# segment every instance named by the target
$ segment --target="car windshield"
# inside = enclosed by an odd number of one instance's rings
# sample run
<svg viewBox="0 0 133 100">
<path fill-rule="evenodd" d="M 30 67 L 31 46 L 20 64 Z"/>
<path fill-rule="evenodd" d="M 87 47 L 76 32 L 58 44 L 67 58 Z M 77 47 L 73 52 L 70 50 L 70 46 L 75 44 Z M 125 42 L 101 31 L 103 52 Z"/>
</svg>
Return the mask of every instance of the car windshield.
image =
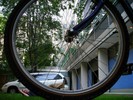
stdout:
<svg viewBox="0 0 133 100">
<path fill-rule="evenodd" d="M 36 74 L 38 75 L 33 75 L 38 81 L 51 80 L 63 79 L 62 78 L 59 74 Z"/>
</svg>

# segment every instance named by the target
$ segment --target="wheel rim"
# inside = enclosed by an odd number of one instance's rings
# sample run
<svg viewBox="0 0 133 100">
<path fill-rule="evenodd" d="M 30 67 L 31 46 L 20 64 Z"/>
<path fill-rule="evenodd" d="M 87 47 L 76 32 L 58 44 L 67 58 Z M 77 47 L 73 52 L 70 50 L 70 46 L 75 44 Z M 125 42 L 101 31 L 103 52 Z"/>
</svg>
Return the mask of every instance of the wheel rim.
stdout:
<svg viewBox="0 0 133 100">
<path fill-rule="evenodd" d="M 58 26 L 55 31 L 55 27 L 49 26 L 51 29 L 45 31 L 47 33 L 46 37 L 43 37 L 45 35 L 42 35 L 44 30 L 39 30 L 45 22 L 43 23 L 41 22 L 38 24 L 40 24 L 38 27 L 37 21 L 41 20 L 42 21 L 41 17 L 41 13 L 43 17 L 44 17 L 42 13 L 41 12 L 41 8 L 42 10 L 44 6 L 40 6 L 41 2 L 36 2 L 34 6 L 29 6 L 32 7 L 26 11 L 28 12 L 24 12 L 25 10 L 34 0 L 28 3 L 21 11 L 14 22 L 14 26 L 12 31 L 12 35 L 11 44 L 13 48 L 11 48 L 13 53 L 13 57 L 15 64 L 18 68 L 16 68 L 20 71 L 21 75 L 27 76 L 29 77 L 23 77 L 28 81 L 26 82 L 31 82 L 31 87 L 34 86 L 36 87 L 34 89 L 49 93 L 54 95 L 65 96 L 74 96 L 78 95 L 79 96 L 88 94 L 90 91 L 90 95 L 95 92 L 100 90 L 108 84 L 114 78 L 115 74 L 119 76 L 118 72 L 119 73 L 121 65 L 126 63 L 125 62 L 123 56 L 125 56 L 125 41 L 123 32 L 120 30 L 121 26 L 117 26 L 118 30 L 115 29 L 114 24 L 111 24 L 107 26 L 110 27 L 106 30 L 102 31 L 103 30 L 101 27 L 101 32 L 103 32 L 103 34 L 99 34 L 94 40 L 92 37 L 93 35 L 97 35 L 95 33 L 96 30 L 94 28 L 91 32 L 91 26 L 88 31 L 92 33 L 90 34 L 92 35 L 85 34 L 83 33 L 79 34 L 80 36 L 75 38 L 73 42 L 74 43 L 65 43 L 63 36 L 60 37 L 61 34 L 56 34 L 63 31 Z M 76 74 L 77 80 L 78 81 L 82 81 L 81 79 L 79 67 L 78 68 L 80 62 L 88 62 L 84 64 L 88 66 L 89 70 L 93 72 L 89 74 L 93 74 L 91 78 L 94 78 L 94 80 L 89 79 L 87 80 L 92 82 L 86 84 L 90 86 L 84 87 L 81 82 L 78 84 L 80 89 L 72 90 L 68 91 L 50 88 L 46 86 L 43 85 L 31 76 L 28 72 L 28 68 L 26 67 L 31 66 L 36 67 L 35 65 L 41 65 L 41 64 L 46 67 L 47 66 L 61 66 L 61 67 L 58 68 L 60 73 L 61 73 L 62 65 L 63 66 L 67 67 L 67 70 Z M 50 48 L 54 51 L 49 52 L 49 59 L 43 59 L 43 61 L 39 62 L 28 62 L 36 59 L 37 55 L 41 56 L 43 53 L 46 55 L 44 51 L 41 55 L 35 53 L 39 53 L 37 51 L 33 51 L 37 49 L 41 49 L 46 50 L 46 47 Z M 109 69 L 101 67 L 102 66 L 106 67 L 106 65 L 108 61 L 99 61 L 105 56 L 101 56 L 107 53 L 108 51 L 110 54 L 110 59 L 112 55 L 113 55 L 112 59 L 113 59 L 112 64 Z M 30 39 L 33 38 L 33 39 L 31 44 L 35 46 L 34 47 L 31 51 L 32 52 L 30 56 L 33 56 L 33 59 L 32 59 L 26 55 L 30 50 L 30 46 L 25 46 L 29 44 L 27 42 L 31 43 Z M 38 41 L 40 40 L 44 42 L 44 43 L 37 46 L 33 44 Z M 52 15 L 52 20 L 57 21 L 61 24 L 61 22 L 57 19 L 55 18 L 59 16 Z M 88 49 L 84 46 L 87 45 L 88 47 L 88 43 L 91 48 L 85 51 L 83 51 L 84 48 Z M 105 17 L 106 15 L 105 11 L 102 11 L 102 12 L 101 16 Z M 40 12 L 36 12 L 37 8 L 35 9 L 34 7 L 40 7 Z M 74 52 L 75 54 L 75 51 L 77 55 L 75 57 L 71 57 Z M 109 16 L 108 20 L 110 24 L 112 21 Z M 47 64 L 43 64 L 44 61 L 48 61 L 50 62 Z M 37 36 L 37 34 L 35 34 L 35 30 L 38 34 L 41 32 L 40 36 Z M 57 62 L 57 58 L 61 58 L 58 64 Z M 108 58 L 107 54 L 103 59 Z M 34 19 L 35 16 L 36 18 L 38 17 L 41 19 Z M 51 72 L 52 67 L 48 68 Z M 32 13 L 33 10 L 37 14 Z M 58 24 L 53 22 L 52 22 L 51 24 Z M 83 41 L 79 40 L 83 37 Z M 39 39 L 36 40 L 36 35 Z M 55 54 L 61 51 L 60 54 Z M 41 47 L 45 45 L 44 49 Z M 102 74 L 100 77 L 98 73 Z M 28 83 L 22 82 L 26 85 Z M 33 34 L 29 33 L 33 31 Z M 53 32 L 55 33 L 53 34 L 49 34 Z M 42 40 L 40 39 L 42 36 L 43 38 Z M 63 52 L 62 49 L 66 49 Z M 35 63 L 34 66 L 31 64 Z M 109 34 L 106 33 L 107 30 Z M 53 60 L 49 61 L 51 59 L 55 59 Z M 65 63 L 60 63 L 62 62 L 67 62 Z M 95 68 L 93 68 L 97 66 L 99 67 Z M 76 43 L 76 42 L 80 42 L 81 43 Z M 47 44 L 47 43 L 51 43 L 52 44 Z M 100 19 L 100 21 L 102 20 L 104 19 Z M 24 37 L 21 35 L 25 35 Z M 88 35 L 87 39 L 86 35 Z M 107 9 L 109 8 L 104 7 Z M 113 84 L 114 82 L 110 83 Z M 84 36 L 81 35 L 84 34 Z M 55 57 L 56 59 L 53 58 Z M 27 62 L 25 61 L 28 60 Z M 92 66 L 94 67 L 89 67 Z"/>
<path fill-rule="evenodd" d="M 12 94 L 16 93 L 16 89 L 13 89 L 13 88 L 9 90 L 9 93 L 13 93 Z"/>
</svg>

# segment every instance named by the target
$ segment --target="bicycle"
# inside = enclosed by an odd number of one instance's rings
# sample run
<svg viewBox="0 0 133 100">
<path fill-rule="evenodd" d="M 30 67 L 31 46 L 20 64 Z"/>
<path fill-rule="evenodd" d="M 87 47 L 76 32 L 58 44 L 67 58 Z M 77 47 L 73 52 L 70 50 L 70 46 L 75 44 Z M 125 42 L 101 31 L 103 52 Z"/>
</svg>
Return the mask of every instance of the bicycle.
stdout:
<svg viewBox="0 0 133 100">
<path fill-rule="evenodd" d="M 79 100 L 83 100 L 92 99 L 100 95 L 105 92 L 114 85 L 119 78 L 123 72 L 124 67 L 126 66 L 129 50 L 129 35 L 125 24 L 123 19 L 118 11 L 114 5 L 108 0 L 91 0 L 90 10 L 86 13 L 86 17 L 81 21 L 76 25 L 78 17 L 76 17 L 79 13 L 79 12 L 75 14 L 75 17 L 73 15 L 73 21 L 69 22 L 69 21 L 62 25 L 60 18 L 61 16 L 63 19 L 62 7 L 65 13 L 68 9 L 74 3 L 70 1 L 57 1 L 58 8 L 52 6 L 56 1 L 42 0 L 21 0 L 14 9 L 11 14 L 7 22 L 5 30 L 5 36 L 4 41 L 5 45 L 5 52 L 10 66 L 17 78 L 27 87 L 36 94 L 40 96 L 44 97 L 49 100 L 72 100 L 70 99 Z M 65 90 L 52 88 L 41 83 L 31 76 L 28 70 L 31 66 L 36 72 L 38 66 L 45 66 L 40 71 L 48 71 L 50 74 L 54 67 L 47 67 L 50 66 L 58 66 L 58 73 L 61 73 L 61 69 L 67 69 L 71 74 L 72 78 L 69 84 L 71 84 L 69 90 Z M 132 18 L 133 14 L 131 6 L 124 0 L 119 0 L 119 2 L 123 7 L 132 22 L 133 22 Z M 111 66 L 107 67 L 108 63 L 108 59 L 113 59 Z M 87 7 L 87 2 L 82 2 L 82 6 Z M 60 29 L 69 28 L 65 32 Z M 69 6 L 60 5 L 64 3 L 63 2 Z M 75 2 L 74 8 L 77 7 Z M 52 7 L 56 9 L 57 10 L 52 10 Z M 58 9 L 62 10 L 57 13 Z M 78 82 L 77 87 L 75 82 Z M 70 17 L 69 13 L 67 12 L 68 16 Z M 79 67 L 80 66 L 87 66 L 85 67 Z M 88 69 L 82 69 L 86 67 Z M 89 77 L 85 77 L 86 74 Z M 90 14 L 88 17 L 89 12 Z"/>
</svg>

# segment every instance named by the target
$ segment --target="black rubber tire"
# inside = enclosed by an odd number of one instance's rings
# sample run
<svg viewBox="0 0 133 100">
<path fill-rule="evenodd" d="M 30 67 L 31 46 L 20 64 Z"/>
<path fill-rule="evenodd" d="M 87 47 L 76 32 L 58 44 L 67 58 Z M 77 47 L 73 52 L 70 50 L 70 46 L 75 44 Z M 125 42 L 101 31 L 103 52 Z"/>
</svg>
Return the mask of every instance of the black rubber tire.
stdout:
<svg viewBox="0 0 133 100">
<path fill-rule="evenodd" d="M 123 51 L 121 58 L 116 71 L 111 75 L 110 79 L 109 79 L 102 85 L 91 91 L 78 92 L 78 91 L 74 94 L 68 93 L 64 94 L 59 92 L 60 93 L 53 92 L 46 88 L 47 89 L 42 88 L 40 84 L 36 83 L 36 81 L 32 81 L 32 79 L 27 73 L 27 72 L 21 69 L 17 60 L 19 60 L 15 58 L 15 57 L 13 49 L 12 40 L 12 33 L 15 22 L 18 16 L 21 11 L 27 4 L 27 3 L 32 4 L 34 0 L 21 0 L 18 4 L 14 9 L 9 18 L 6 25 L 5 32 L 4 42 L 5 44 L 5 53 L 10 66 L 12 70 L 18 79 L 27 87 L 36 94 L 40 96 L 44 97 L 49 100 L 86 100 L 91 99 L 105 92 L 106 91 L 114 85 L 114 83 L 118 80 L 122 73 L 125 65 L 126 65 L 128 56 L 129 48 L 129 39 L 127 30 L 123 20 L 119 13 L 113 5 L 110 4 L 112 3 L 107 2 L 105 3 L 105 7 L 107 7 L 107 9 L 111 10 L 114 15 L 115 16 L 121 30 L 122 31 L 123 43 L 122 49 Z"/>
<path fill-rule="evenodd" d="M 17 87 L 9 87 L 7 91 L 7 93 L 12 93 L 10 94 L 17 93 L 18 93 L 18 91 Z"/>
</svg>

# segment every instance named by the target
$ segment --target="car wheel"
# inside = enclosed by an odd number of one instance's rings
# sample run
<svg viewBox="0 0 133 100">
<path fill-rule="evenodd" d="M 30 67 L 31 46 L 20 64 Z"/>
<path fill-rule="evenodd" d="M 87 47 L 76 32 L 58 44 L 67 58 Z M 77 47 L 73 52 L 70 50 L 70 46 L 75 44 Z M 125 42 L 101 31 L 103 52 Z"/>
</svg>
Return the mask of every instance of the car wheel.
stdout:
<svg viewBox="0 0 133 100">
<path fill-rule="evenodd" d="M 7 92 L 12 94 L 17 93 L 18 93 L 18 89 L 15 87 L 10 87 Z"/>
</svg>

